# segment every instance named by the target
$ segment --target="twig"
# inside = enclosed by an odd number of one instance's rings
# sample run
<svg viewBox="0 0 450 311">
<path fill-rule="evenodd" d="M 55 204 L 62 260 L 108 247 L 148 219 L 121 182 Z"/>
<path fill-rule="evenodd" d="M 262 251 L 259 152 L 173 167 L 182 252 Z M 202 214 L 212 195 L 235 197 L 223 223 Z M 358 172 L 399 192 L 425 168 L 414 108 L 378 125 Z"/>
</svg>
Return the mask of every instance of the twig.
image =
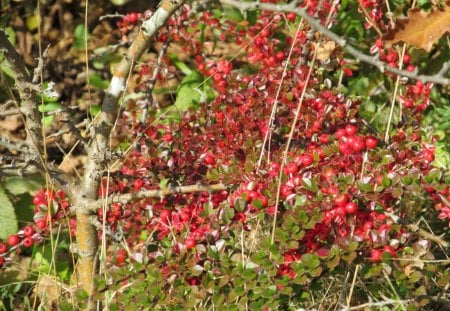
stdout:
<svg viewBox="0 0 450 311">
<path fill-rule="evenodd" d="M 354 47 L 348 44 L 346 40 L 325 27 L 320 22 L 320 21 L 310 16 L 305 9 L 297 7 L 298 1 L 294 1 L 288 4 L 275 4 L 255 2 L 245 2 L 233 0 L 220 0 L 221 3 L 235 7 L 243 11 L 254 9 L 259 9 L 268 11 L 287 12 L 292 12 L 302 17 L 315 29 L 331 39 L 360 61 L 370 64 L 378 68 L 382 72 L 387 71 L 397 75 L 424 82 L 424 83 L 429 82 L 446 86 L 450 85 L 450 79 L 444 76 L 447 72 L 450 66 L 450 61 L 446 62 L 440 70 L 439 72 L 433 75 L 419 75 L 417 71 L 411 72 L 406 70 L 402 70 L 388 65 L 376 57 L 367 55 L 363 53 Z"/>
<path fill-rule="evenodd" d="M 18 151 L 25 154 L 30 154 L 32 153 L 29 149 L 25 148 L 28 147 L 23 142 L 17 143 L 13 143 L 6 139 L 0 137 L 0 146 L 2 146 L 10 150 Z"/>
<path fill-rule="evenodd" d="M 38 64 L 34 70 L 32 81 L 33 84 L 39 84 L 42 71 L 43 71 L 44 63 L 48 56 L 48 53 L 50 46 L 49 44 L 46 49 L 44 51 L 42 55 L 42 57 L 37 58 L 38 62 Z"/>
<path fill-rule="evenodd" d="M 148 86 L 146 92 L 147 97 L 152 98 L 152 93 L 156 83 L 157 77 L 161 69 L 161 66 L 163 58 L 167 50 L 170 43 L 168 39 L 162 46 L 159 52 L 155 67 L 153 71 L 152 76 L 148 82 Z M 144 103 L 142 110 L 143 110 L 141 120 L 142 123 L 145 123 L 147 117 L 149 100 L 148 98 Z"/>
<path fill-rule="evenodd" d="M 109 236 L 115 241 L 117 242 L 121 242 L 123 239 L 123 235 L 119 232 L 114 232 L 107 226 L 103 226 L 103 225 L 97 218 L 97 216 L 93 215 L 95 216 L 91 216 L 90 219 L 91 224 L 95 226 L 98 230 L 105 230 L 105 233 Z"/>
<path fill-rule="evenodd" d="M 99 21 L 102 21 L 109 18 L 123 18 L 124 16 L 125 15 L 115 12 L 117 13 L 112 14 L 108 14 L 104 15 L 99 18 Z"/>
</svg>

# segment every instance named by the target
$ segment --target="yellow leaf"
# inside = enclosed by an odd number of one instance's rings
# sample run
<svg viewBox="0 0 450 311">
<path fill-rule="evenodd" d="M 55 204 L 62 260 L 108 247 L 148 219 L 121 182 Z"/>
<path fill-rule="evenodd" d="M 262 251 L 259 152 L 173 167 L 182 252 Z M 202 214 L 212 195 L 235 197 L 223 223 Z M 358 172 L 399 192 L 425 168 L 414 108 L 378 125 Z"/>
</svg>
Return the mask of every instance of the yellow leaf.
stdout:
<svg viewBox="0 0 450 311">
<path fill-rule="evenodd" d="M 39 19 L 38 16 L 34 15 L 30 15 L 32 16 L 27 17 L 26 22 L 27 28 L 31 31 L 32 31 L 38 28 L 39 23 Z"/>
</svg>

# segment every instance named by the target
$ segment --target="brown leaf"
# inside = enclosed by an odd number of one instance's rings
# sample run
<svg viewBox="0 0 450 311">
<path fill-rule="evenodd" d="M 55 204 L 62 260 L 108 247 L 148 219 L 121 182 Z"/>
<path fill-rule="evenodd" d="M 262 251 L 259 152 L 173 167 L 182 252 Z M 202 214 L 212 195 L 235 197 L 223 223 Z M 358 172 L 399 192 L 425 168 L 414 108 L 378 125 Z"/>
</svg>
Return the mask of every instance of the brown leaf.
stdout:
<svg viewBox="0 0 450 311">
<path fill-rule="evenodd" d="M 425 50 L 428 52 L 431 50 L 433 44 L 443 36 L 446 32 L 450 31 L 450 6 L 446 6 L 443 10 L 434 9 L 429 12 L 424 12 L 419 9 L 413 9 L 409 11 L 407 18 L 397 20 L 395 28 L 389 31 L 383 38 L 385 41 L 387 48 L 399 42 L 403 42 Z"/>
<path fill-rule="evenodd" d="M 332 53 L 335 49 L 336 48 L 336 44 L 335 42 L 331 40 L 321 44 L 316 48 L 318 48 L 317 55 L 317 59 L 320 61 L 327 61 L 330 57 Z"/>
</svg>

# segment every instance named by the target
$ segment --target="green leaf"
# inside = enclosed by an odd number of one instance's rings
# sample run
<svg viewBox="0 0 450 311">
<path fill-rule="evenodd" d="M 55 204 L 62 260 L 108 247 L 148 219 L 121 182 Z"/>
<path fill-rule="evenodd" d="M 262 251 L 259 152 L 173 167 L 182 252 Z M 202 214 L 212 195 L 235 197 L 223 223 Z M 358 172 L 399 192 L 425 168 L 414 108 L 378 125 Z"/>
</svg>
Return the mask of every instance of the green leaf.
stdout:
<svg viewBox="0 0 450 311">
<path fill-rule="evenodd" d="M 11 27 L 6 27 L 4 30 L 6 34 L 11 45 L 15 46 L 16 42 L 16 35 L 14 29 Z"/>
<path fill-rule="evenodd" d="M 246 18 L 249 22 L 250 25 L 255 25 L 257 18 L 257 10 L 247 10 L 246 13 Z"/>
<path fill-rule="evenodd" d="M 224 6 L 224 12 L 226 16 L 232 20 L 237 21 L 235 22 L 240 22 L 244 20 L 244 17 L 239 9 L 230 6 L 226 6 L 225 8 Z"/>
<path fill-rule="evenodd" d="M 276 286 L 274 285 L 270 285 L 269 287 L 264 289 L 261 294 L 262 294 L 262 297 L 268 298 L 272 297 L 276 294 L 277 290 Z"/>
<path fill-rule="evenodd" d="M 31 191 L 35 191 L 39 190 L 42 186 L 44 181 L 41 176 L 37 175 L 27 176 L 27 178 L 20 177 L 16 176 L 10 177 L 5 178 L 4 183 L 5 188 L 12 194 L 15 195 L 23 194 Z"/>
<path fill-rule="evenodd" d="M 307 197 L 304 195 L 296 195 L 294 206 L 295 207 L 300 207 L 305 205 L 307 201 Z"/>
<path fill-rule="evenodd" d="M 356 181 L 356 185 L 359 190 L 363 192 L 371 192 L 372 190 L 372 185 L 369 183 L 363 183 L 359 181 Z"/>
<path fill-rule="evenodd" d="M 313 269 L 319 266 L 320 265 L 320 261 L 317 255 L 313 254 L 303 254 L 301 258 L 302 263 L 307 267 L 311 269 Z"/>
<path fill-rule="evenodd" d="M 382 185 L 387 188 L 388 187 L 392 184 L 392 180 L 389 177 L 385 176 L 384 176 L 382 180 Z"/>
<path fill-rule="evenodd" d="M 50 126 L 52 123 L 54 119 L 54 116 L 52 115 L 48 116 L 46 116 L 42 118 L 42 124 L 45 126 Z"/>
<path fill-rule="evenodd" d="M 4 188 L 0 185 L 0 239 L 5 240 L 9 235 L 18 232 L 18 224 L 15 213 L 14 208 Z"/>
<path fill-rule="evenodd" d="M 85 49 L 86 47 L 86 42 L 89 38 L 90 36 L 88 32 L 85 31 L 85 28 L 83 24 L 80 24 L 76 26 L 74 33 L 74 41 L 72 47 L 74 49 Z M 87 33 L 87 37 L 86 34 L 86 32 Z"/>
<path fill-rule="evenodd" d="M 180 70 L 187 76 L 189 76 L 193 71 L 192 69 L 183 62 L 179 60 L 176 54 L 170 52 L 169 57 L 174 65 Z"/>
<path fill-rule="evenodd" d="M 53 102 L 45 104 L 43 104 L 39 105 L 38 107 L 39 111 L 45 113 L 45 112 L 49 112 L 57 110 L 61 108 L 61 104 Z"/>
<path fill-rule="evenodd" d="M 186 111 L 191 108 L 197 109 L 201 96 L 197 88 L 198 88 L 203 81 L 203 77 L 200 73 L 196 71 L 192 71 L 191 73 L 184 78 L 181 82 L 179 87 L 177 91 L 177 97 L 175 103 L 175 107 L 181 112 Z"/>
<path fill-rule="evenodd" d="M 89 84 L 90 84 L 95 87 L 101 89 L 107 89 L 109 85 L 109 82 L 103 79 L 102 79 L 100 75 L 96 73 L 94 73 L 89 76 Z"/>
<path fill-rule="evenodd" d="M 99 105 L 92 105 L 90 108 L 90 112 L 93 117 L 95 117 L 101 110 L 101 106 Z"/>
<path fill-rule="evenodd" d="M 0 69 L 8 76 L 14 79 L 15 77 L 14 73 L 13 72 L 10 67 L 9 63 L 5 60 L 1 60 L 3 61 L 0 64 Z"/>
</svg>

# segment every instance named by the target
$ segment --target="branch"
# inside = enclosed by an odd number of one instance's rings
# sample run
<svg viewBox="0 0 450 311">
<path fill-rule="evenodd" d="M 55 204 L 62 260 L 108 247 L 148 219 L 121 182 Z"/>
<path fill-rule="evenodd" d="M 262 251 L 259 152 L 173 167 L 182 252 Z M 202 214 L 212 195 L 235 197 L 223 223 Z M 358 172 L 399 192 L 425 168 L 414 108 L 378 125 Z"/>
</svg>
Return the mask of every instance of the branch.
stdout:
<svg viewBox="0 0 450 311">
<path fill-rule="evenodd" d="M 5 32 L 0 29 L 0 51 L 8 62 L 10 68 L 14 74 L 15 78 L 15 83 L 19 93 L 23 106 L 21 110 L 23 113 L 25 121 L 25 126 L 27 133 L 27 143 L 29 148 L 34 150 L 37 154 L 39 156 L 43 154 L 42 143 L 41 114 L 38 109 L 38 106 L 36 102 L 36 92 L 38 88 L 37 84 L 33 84 L 30 76 L 21 57 L 9 41 Z"/>
<path fill-rule="evenodd" d="M 158 8 L 149 19 L 143 22 L 141 30 L 133 41 L 122 61 L 116 66 L 109 88 L 105 91 L 105 95 L 100 113 L 94 122 L 93 131 L 93 139 L 89 148 L 82 187 L 82 192 L 85 198 L 93 200 L 97 199 L 97 193 L 103 170 L 109 159 L 109 140 L 112 128 L 117 116 L 119 108 L 118 101 L 121 94 L 124 89 L 127 76 L 135 63 L 147 49 L 153 35 L 165 24 L 167 20 L 184 1 L 182 0 L 163 0 Z"/>
<path fill-rule="evenodd" d="M 111 82 L 105 94 L 101 107 L 101 111 L 93 121 L 91 132 L 92 141 L 88 147 L 87 158 L 83 178 L 80 186 L 71 188 L 71 196 L 74 200 L 77 224 L 76 231 L 76 237 L 78 245 L 78 280 L 82 288 L 88 293 L 87 310 L 96 310 L 95 294 L 97 290 L 93 277 L 99 272 L 98 249 L 99 242 L 97 228 L 90 220 L 92 212 L 83 208 L 85 204 L 97 200 L 100 183 L 103 173 L 111 157 L 110 146 L 110 136 L 119 111 L 119 99 L 125 87 L 127 77 L 130 73 L 135 63 L 148 48 L 152 36 L 165 24 L 168 19 L 184 1 L 180 0 L 162 0 L 161 4 L 151 17 L 142 24 L 142 28 L 139 32 L 121 61 L 115 68 Z"/>
<path fill-rule="evenodd" d="M 144 190 L 133 193 L 122 194 L 115 196 L 111 196 L 106 199 L 106 204 L 117 203 L 125 204 L 133 201 L 145 198 L 163 198 L 166 196 L 177 194 L 181 194 L 199 192 L 209 192 L 220 191 L 229 189 L 229 187 L 224 184 L 205 185 L 197 184 L 196 185 L 192 185 L 171 187 L 163 189 L 151 190 Z M 105 200 L 100 199 L 83 207 L 92 212 L 97 210 L 105 204 Z"/>
<path fill-rule="evenodd" d="M 294 1 L 288 4 L 275 4 L 255 2 L 245 2 L 233 0 L 218 0 L 222 3 L 239 9 L 242 11 L 253 9 L 259 9 L 268 11 L 285 12 L 292 12 L 305 19 L 312 28 L 334 41 L 350 54 L 360 61 L 370 64 L 378 68 L 382 72 L 387 71 L 397 75 L 424 82 L 424 83 L 429 82 L 446 86 L 450 85 L 450 79 L 445 77 L 450 67 L 450 61 L 447 61 L 443 66 L 439 72 L 433 75 L 419 75 L 417 71 L 411 72 L 388 65 L 376 57 L 367 55 L 347 43 L 347 41 L 322 25 L 320 21 L 310 16 L 305 9 L 297 7 L 298 1 Z"/>
</svg>

